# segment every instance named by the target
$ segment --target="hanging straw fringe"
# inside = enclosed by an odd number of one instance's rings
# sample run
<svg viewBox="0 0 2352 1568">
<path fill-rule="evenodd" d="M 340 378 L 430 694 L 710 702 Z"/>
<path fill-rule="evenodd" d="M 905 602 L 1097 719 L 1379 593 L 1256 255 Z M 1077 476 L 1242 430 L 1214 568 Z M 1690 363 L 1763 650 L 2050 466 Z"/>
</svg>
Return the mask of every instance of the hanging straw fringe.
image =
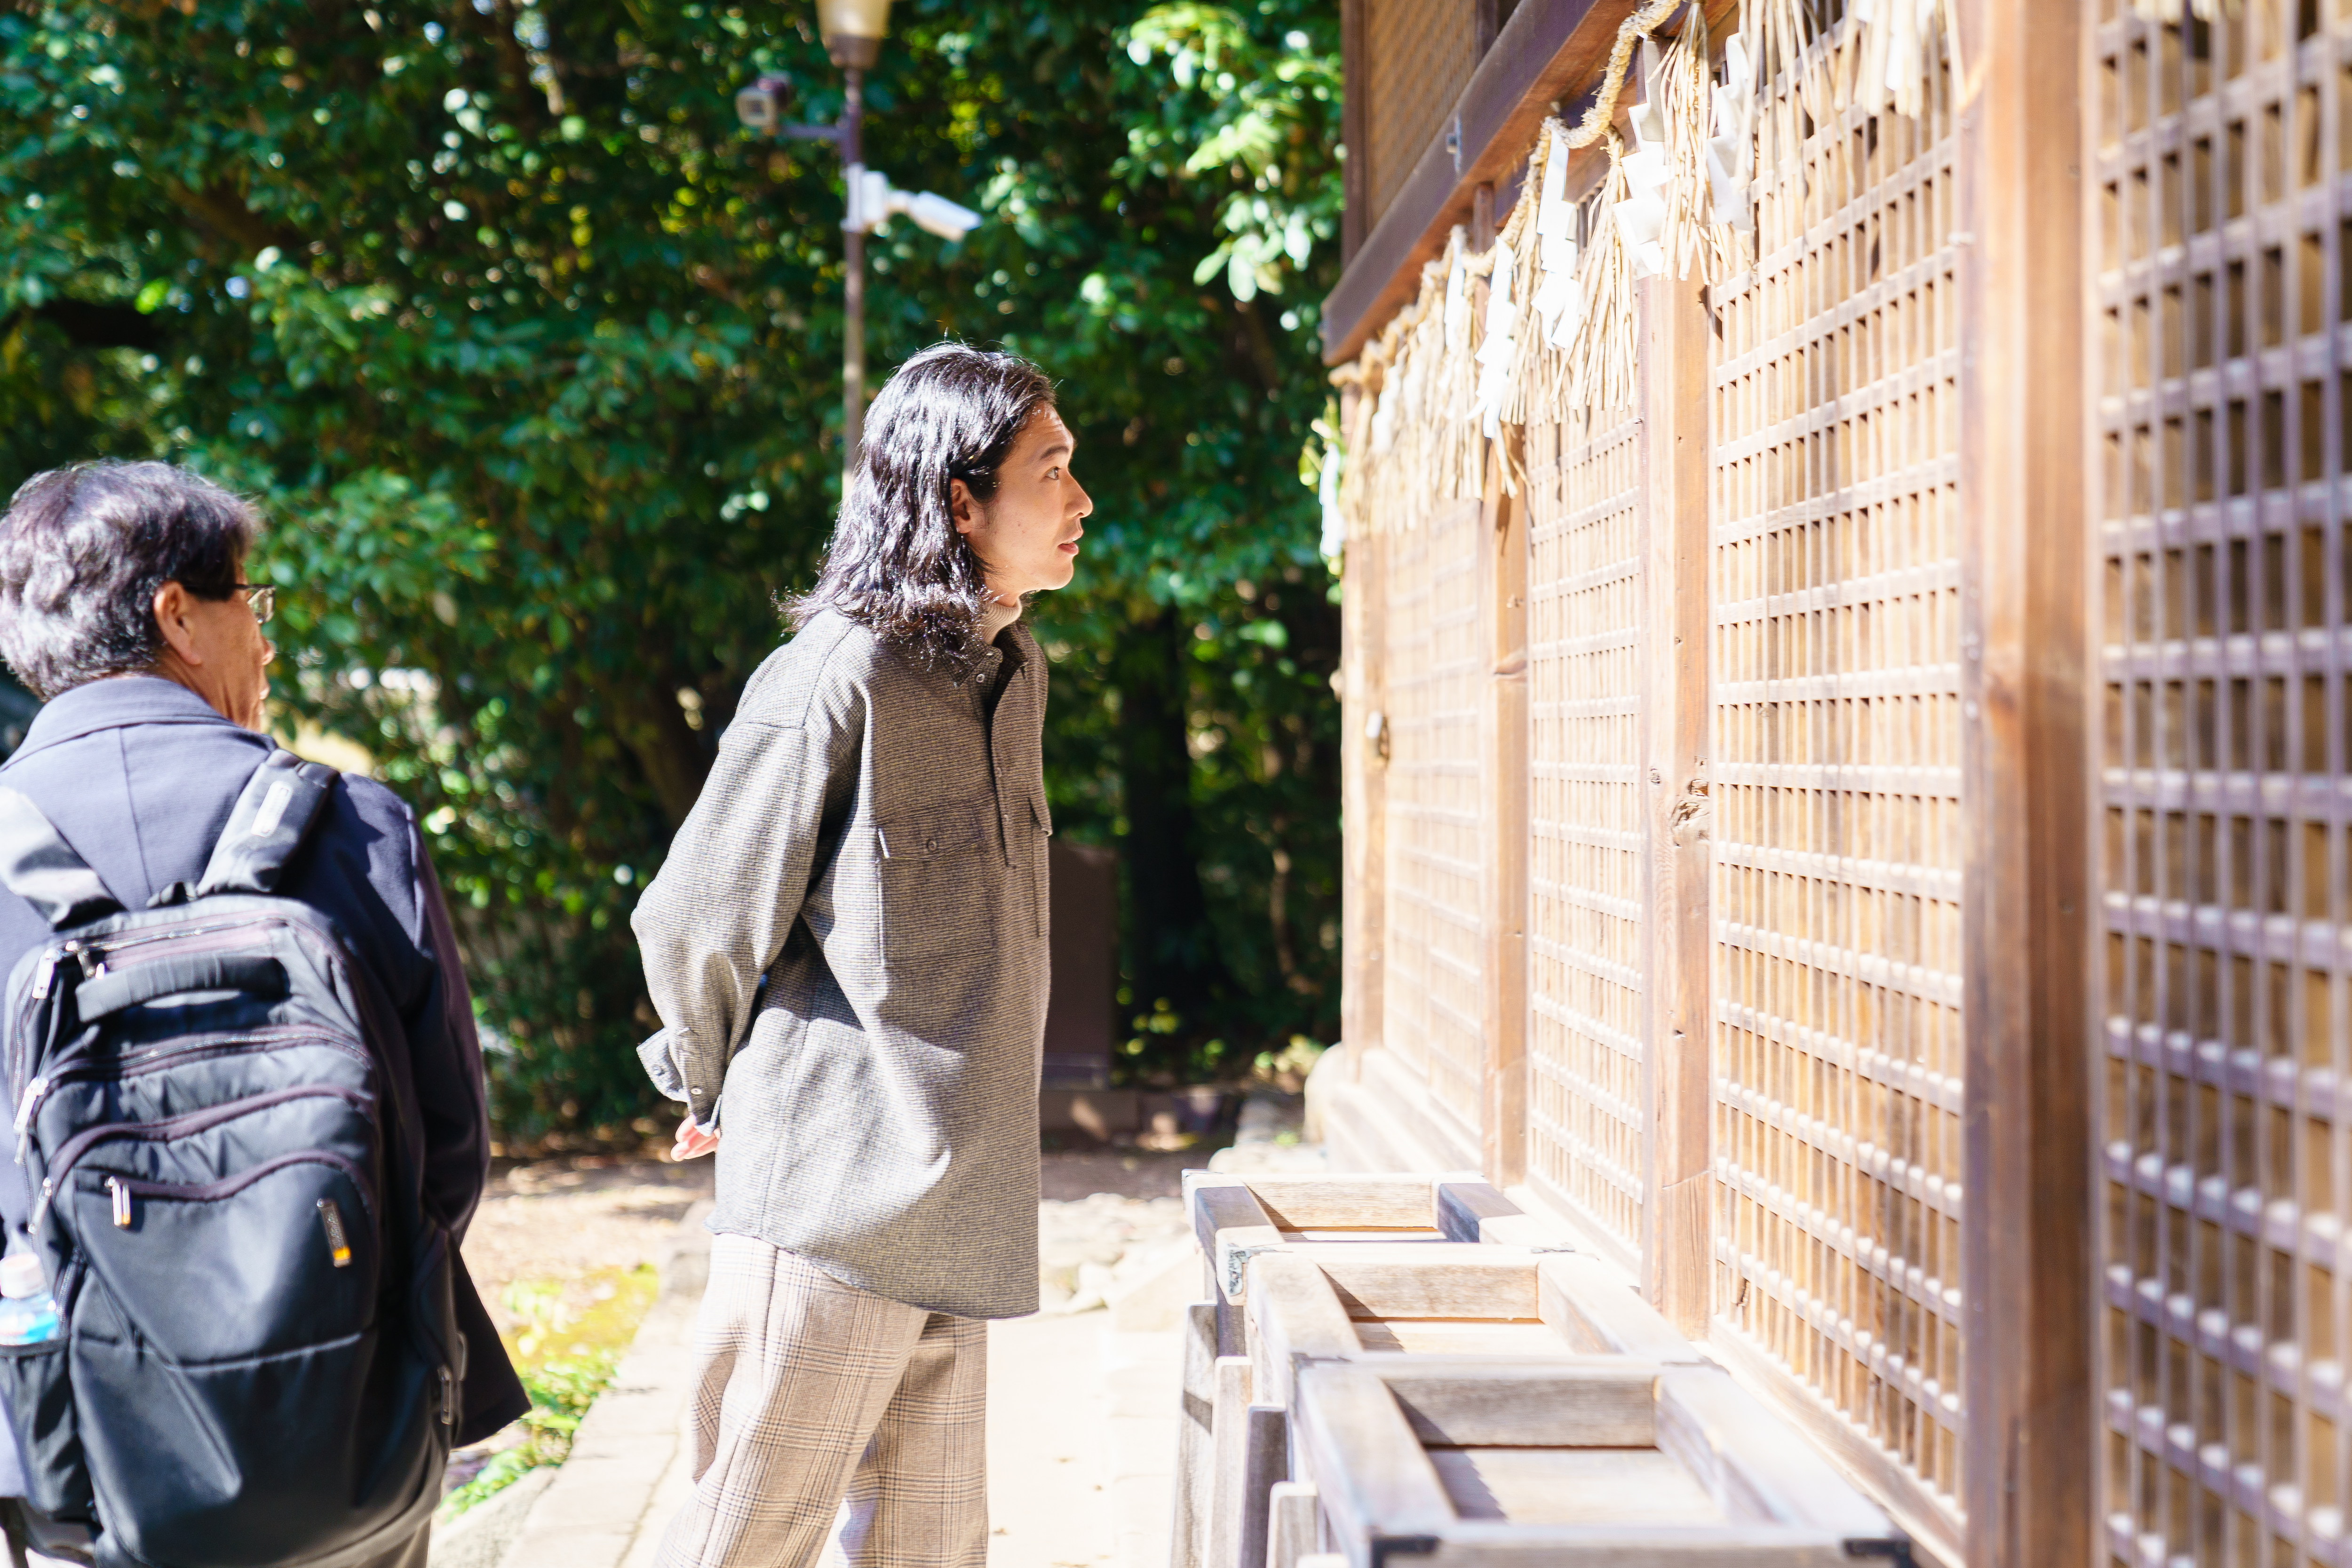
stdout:
<svg viewBox="0 0 2352 1568">
<path fill-rule="evenodd" d="M 1591 107 L 1572 127 L 1547 118 L 1528 155 L 1528 186 L 1490 247 L 1474 254 L 1456 226 L 1442 257 L 1423 266 L 1417 296 L 1333 382 L 1359 394 L 1344 432 L 1337 498 L 1348 538 L 1417 531 L 1439 506 L 1483 493 L 1488 440 L 1508 426 L 1558 420 L 1578 428 L 1633 402 L 1638 385 L 1636 281 L 1662 271 L 1716 283 L 1744 268 L 1753 240 L 1755 192 L 1795 200 L 1807 129 L 1837 124 L 1851 109 L 1919 117 L 1936 101 L 1936 77 L 1963 78 L 1954 0 L 1851 0 L 1839 23 L 1816 30 L 1801 0 L 1742 0 L 1740 29 L 1726 45 L 1727 81 L 1716 83 L 1703 10 L 1695 5 L 1656 65 L 1647 102 L 1633 111 L 1634 147 L 1614 126 L 1635 47 L 1685 6 L 1684 0 L 1649 0 L 1620 26 Z M 1610 162 L 1597 192 L 1573 204 L 1564 195 L 1570 153 L 1603 144 Z M 2239 0 L 2129 0 L 2139 15 L 2177 19 L 2185 5 L 2209 21 Z M 1475 281 L 1488 280 L 1485 310 L 1475 309 Z M 1522 476 L 1504 471 L 1503 486 L 1515 492 Z"/>
</svg>

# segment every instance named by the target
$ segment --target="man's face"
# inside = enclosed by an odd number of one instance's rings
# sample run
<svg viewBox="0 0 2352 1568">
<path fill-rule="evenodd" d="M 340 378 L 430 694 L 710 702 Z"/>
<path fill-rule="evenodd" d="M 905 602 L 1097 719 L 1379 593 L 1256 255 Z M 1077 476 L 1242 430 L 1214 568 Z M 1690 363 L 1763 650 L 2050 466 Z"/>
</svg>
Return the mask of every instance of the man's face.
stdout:
<svg viewBox="0 0 2352 1568">
<path fill-rule="evenodd" d="M 1076 441 L 1055 410 L 1044 407 L 1029 417 L 999 470 L 996 493 L 983 503 L 972 496 L 961 479 L 952 482 L 953 518 L 984 567 L 988 586 L 1002 603 L 1015 604 L 1022 594 L 1064 587 L 1073 579 L 1083 521 L 1093 510 L 1091 500 L 1069 469 Z"/>
<path fill-rule="evenodd" d="M 166 582 L 156 594 L 152 607 L 167 647 L 157 671 L 194 689 L 226 718 L 248 729 L 261 729 L 268 690 L 268 667 L 277 653 L 257 619 L 245 591 L 239 590 L 218 601 L 192 595 L 177 582 Z"/>
</svg>

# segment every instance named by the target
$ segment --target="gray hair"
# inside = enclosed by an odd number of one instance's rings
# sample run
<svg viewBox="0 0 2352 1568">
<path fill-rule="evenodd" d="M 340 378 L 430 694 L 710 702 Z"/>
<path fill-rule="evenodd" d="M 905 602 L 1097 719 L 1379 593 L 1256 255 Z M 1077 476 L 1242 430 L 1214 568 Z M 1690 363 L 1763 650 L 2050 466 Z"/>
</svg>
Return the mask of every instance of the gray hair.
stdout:
<svg viewBox="0 0 2352 1568">
<path fill-rule="evenodd" d="M 0 652 L 21 680 L 44 700 L 100 677 L 149 670 L 165 648 L 152 602 L 163 583 L 175 581 L 198 598 L 217 601 L 230 596 L 244 557 L 257 535 L 258 517 L 248 503 L 211 482 L 165 463 L 100 461 L 48 470 L 18 488 L 0 525 Z"/>
</svg>

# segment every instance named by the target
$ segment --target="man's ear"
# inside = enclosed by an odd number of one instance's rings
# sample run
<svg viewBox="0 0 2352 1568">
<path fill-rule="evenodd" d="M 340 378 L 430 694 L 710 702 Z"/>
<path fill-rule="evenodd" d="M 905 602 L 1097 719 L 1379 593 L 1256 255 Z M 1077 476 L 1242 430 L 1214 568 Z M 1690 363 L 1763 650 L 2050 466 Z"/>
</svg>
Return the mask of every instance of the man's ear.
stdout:
<svg viewBox="0 0 2352 1568">
<path fill-rule="evenodd" d="M 152 603 L 152 612 L 160 632 L 171 650 L 191 667 L 201 667 L 205 661 L 188 616 L 192 597 L 178 581 L 166 581 L 156 589 Z"/>
<path fill-rule="evenodd" d="M 968 535 L 980 526 L 982 520 L 979 504 L 964 481 L 960 479 L 950 479 L 950 517 L 959 534 Z"/>
</svg>

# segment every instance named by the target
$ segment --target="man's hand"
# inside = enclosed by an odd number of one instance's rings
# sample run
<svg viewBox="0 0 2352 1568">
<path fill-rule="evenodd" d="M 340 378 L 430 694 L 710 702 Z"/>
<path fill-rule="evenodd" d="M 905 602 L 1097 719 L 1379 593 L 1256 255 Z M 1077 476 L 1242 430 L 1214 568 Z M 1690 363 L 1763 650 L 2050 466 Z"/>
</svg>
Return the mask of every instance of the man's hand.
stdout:
<svg viewBox="0 0 2352 1568">
<path fill-rule="evenodd" d="M 673 1161 L 682 1162 L 709 1154 L 716 1150 L 721 1132 L 718 1130 L 705 1131 L 698 1127 L 690 1114 L 679 1122 L 671 1153 Z"/>
</svg>

